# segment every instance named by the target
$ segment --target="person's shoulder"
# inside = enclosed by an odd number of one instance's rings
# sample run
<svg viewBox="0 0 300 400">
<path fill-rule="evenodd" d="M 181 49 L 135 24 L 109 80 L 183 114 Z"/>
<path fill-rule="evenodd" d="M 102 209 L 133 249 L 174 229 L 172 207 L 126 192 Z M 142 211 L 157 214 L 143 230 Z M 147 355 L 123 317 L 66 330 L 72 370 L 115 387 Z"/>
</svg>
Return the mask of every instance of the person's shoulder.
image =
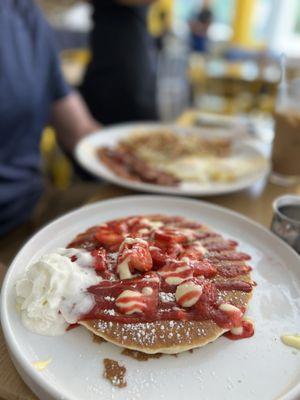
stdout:
<svg viewBox="0 0 300 400">
<path fill-rule="evenodd" d="M 37 3 L 33 0 L 5 0 L 10 7 L 12 12 L 17 16 L 21 17 L 23 22 L 31 27 L 36 27 L 39 23 L 43 24 L 47 23 L 46 22 L 40 9 Z"/>
<path fill-rule="evenodd" d="M 19 14 L 25 16 L 35 12 L 38 7 L 34 0 L 3 0 L 3 7 L 10 9 L 10 11 L 15 12 L 13 13 Z"/>
</svg>

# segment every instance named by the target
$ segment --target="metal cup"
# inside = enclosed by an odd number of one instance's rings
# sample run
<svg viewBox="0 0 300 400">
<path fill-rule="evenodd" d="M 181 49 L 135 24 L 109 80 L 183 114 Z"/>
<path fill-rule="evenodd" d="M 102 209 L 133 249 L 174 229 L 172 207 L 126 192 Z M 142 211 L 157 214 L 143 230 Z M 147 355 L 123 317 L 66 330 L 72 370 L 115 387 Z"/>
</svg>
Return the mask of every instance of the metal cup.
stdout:
<svg viewBox="0 0 300 400">
<path fill-rule="evenodd" d="M 300 196 L 294 195 L 285 195 L 277 198 L 273 203 L 273 209 L 274 213 L 271 228 L 272 231 L 296 250 L 296 252 L 300 254 L 300 220 L 292 218 L 284 214 L 280 209 L 285 206 L 289 206 L 296 205 L 300 207 Z"/>
</svg>

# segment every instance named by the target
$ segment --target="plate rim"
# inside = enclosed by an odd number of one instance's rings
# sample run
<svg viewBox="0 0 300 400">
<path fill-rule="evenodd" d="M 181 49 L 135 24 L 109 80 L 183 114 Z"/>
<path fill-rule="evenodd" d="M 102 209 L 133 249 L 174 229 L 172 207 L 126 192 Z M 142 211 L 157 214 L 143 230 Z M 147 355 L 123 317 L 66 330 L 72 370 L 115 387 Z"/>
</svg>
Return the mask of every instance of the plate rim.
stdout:
<svg viewBox="0 0 300 400">
<path fill-rule="evenodd" d="M 227 188 L 221 187 L 215 187 L 201 189 L 200 184 L 198 189 L 182 189 L 179 187 L 167 187 L 160 185 L 153 184 L 145 182 L 137 182 L 126 179 L 117 175 L 104 164 L 99 161 L 99 165 L 107 171 L 107 175 L 99 170 L 98 173 L 85 162 L 85 156 L 82 151 L 82 147 L 89 143 L 89 139 L 93 136 L 104 135 L 112 131 L 111 135 L 117 134 L 115 130 L 119 128 L 124 130 L 127 129 L 152 129 L 161 127 L 166 129 L 185 130 L 195 131 L 199 129 L 194 127 L 184 127 L 174 123 L 144 122 L 140 122 L 126 123 L 122 123 L 111 125 L 98 130 L 83 138 L 77 143 L 74 152 L 75 157 L 78 163 L 87 171 L 99 179 L 102 179 L 106 181 L 132 190 L 160 194 L 165 194 L 175 196 L 199 196 L 203 197 L 228 194 L 244 190 L 250 187 L 260 180 L 265 178 L 271 173 L 271 163 L 269 158 L 264 155 L 262 151 L 255 146 L 254 142 L 257 143 L 257 140 L 251 139 L 237 139 L 237 142 L 246 147 L 250 148 L 265 159 L 266 163 L 260 170 L 239 181 L 235 181 L 232 185 Z"/>
<path fill-rule="evenodd" d="M 1 289 L 0 306 L 1 325 L 6 345 L 12 360 L 23 380 L 27 382 L 33 381 L 34 385 L 29 383 L 30 389 L 37 394 L 37 389 L 33 387 L 36 385 L 47 393 L 54 399 L 60 399 L 63 395 L 66 400 L 79 400 L 68 393 L 64 393 L 64 391 L 59 391 L 52 385 L 48 381 L 43 375 L 33 368 L 27 368 L 32 366 L 22 352 L 16 339 L 12 328 L 9 321 L 9 316 L 7 311 L 8 287 L 13 276 L 15 266 L 24 248 L 28 246 L 41 232 L 56 224 L 66 218 L 75 215 L 79 212 L 95 209 L 103 204 L 114 206 L 114 203 L 133 200 L 145 201 L 150 199 L 159 203 L 159 200 L 163 199 L 175 202 L 177 201 L 196 205 L 200 207 L 203 206 L 226 214 L 234 218 L 240 219 L 245 223 L 263 232 L 269 237 L 276 241 L 278 246 L 282 248 L 291 255 L 300 263 L 300 257 L 295 250 L 264 226 L 248 217 L 240 213 L 219 205 L 213 204 L 207 201 L 163 195 L 138 194 L 134 195 L 117 196 L 111 199 L 102 200 L 76 208 L 56 218 L 43 226 L 28 239 L 18 251 L 10 264 L 4 279 Z M 296 400 L 300 393 L 300 381 L 280 398 L 282 400 Z M 19 371 L 22 367 L 22 373 Z"/>
</svg>

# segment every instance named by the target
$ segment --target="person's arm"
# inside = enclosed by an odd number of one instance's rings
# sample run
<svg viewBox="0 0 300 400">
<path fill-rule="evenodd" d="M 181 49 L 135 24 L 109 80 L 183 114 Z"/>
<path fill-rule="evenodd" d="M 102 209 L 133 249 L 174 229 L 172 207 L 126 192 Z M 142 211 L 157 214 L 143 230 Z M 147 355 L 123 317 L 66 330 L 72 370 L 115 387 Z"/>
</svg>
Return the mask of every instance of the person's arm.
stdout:
<svg viewBox="0 0 300 400">
<path fill-rule="evenodd" d="M 80 95 L 76 92 L 71 92 L 70 94 L 54 102 L 51 108 L 50 123 L 55 129 L 58 141 L 62 148 L 69 153 L 72 153 L 79 140 L 90 133 L 100 128 L 100 125 L 91 115 Z"/>
<path fill-rule="evenodd" d="M 61 69 L 60 60 L 52 30 L 47 22 L 36 7 L 36 12 L 39 12 L 39 20 L 41 25 L 41 29 L 45 37 L 45 46 L 47 46 L 47 50 L 45 53 L 48 58 L 47 63 L 48 67 L 47 76 L 47 86 L 49 99 L 49 118 L 48 122 L 55 128 L 57 139 L 62 148 L 71 156 L 74 149 L 79 140 L 88 134 L 100 128 L 99 123 L 95 121 L 82 98 L 77 92 L 70 88 L 65 79 Z"/>
</svg>

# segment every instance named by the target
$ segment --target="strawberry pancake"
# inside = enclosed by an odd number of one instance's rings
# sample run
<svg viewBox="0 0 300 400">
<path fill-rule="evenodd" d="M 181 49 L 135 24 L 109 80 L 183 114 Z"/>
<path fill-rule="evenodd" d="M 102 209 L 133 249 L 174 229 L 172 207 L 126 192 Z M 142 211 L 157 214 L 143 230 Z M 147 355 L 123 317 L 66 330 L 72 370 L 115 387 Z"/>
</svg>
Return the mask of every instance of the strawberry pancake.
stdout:
<svg viewBox="0 0 300 400">
<path fill-rule="evenodd" d="M 251 267 L 247 265 L 249 256 L 236 250 L 238 244 L 234 241 L 226 239 L 206 226 L 178 217 L 159 215 L 129 217 L 112 221 L 91 228 L 76 237 L 67 247 L 90 253 L 99 282 L 87 289 L 94 300 L 94 306 L 79 318 L 79 323 L 106 340 L 120 346 L 148 353 L 176 353 L 205 345 L 225 333 L 230 339 L 241 339 L 253 335 L 253 325 L 244 315 L 251 297 L 254 284 L 250 276 Z"/>
</svg>

